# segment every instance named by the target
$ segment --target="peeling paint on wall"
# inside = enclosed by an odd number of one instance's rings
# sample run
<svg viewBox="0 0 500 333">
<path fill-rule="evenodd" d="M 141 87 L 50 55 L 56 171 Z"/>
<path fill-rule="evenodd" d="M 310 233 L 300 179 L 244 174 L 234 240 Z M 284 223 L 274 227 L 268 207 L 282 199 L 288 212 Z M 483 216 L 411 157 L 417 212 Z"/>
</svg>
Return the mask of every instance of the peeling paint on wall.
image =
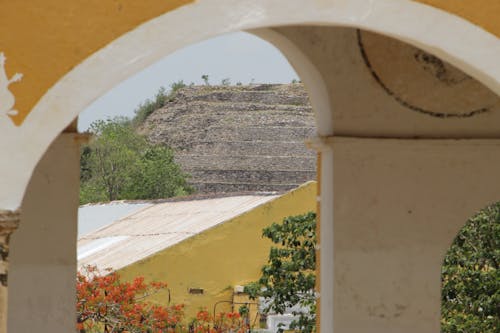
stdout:
<svg viewBox="0 0 500 333">
<path fill-rule="evenodd" d="M 18 111 L 13 109 L 15 102 L 15 97 L 11 91 L 9 90 L 9 86 L 13 83 L 21 81 L 23 75 L 19 73 L 15 73 L 12 77 L 8 78 L 5 68 L 5 64 L 7 59 L 4 53 L 0 51 L 0 119 L 5 120 L 6 116 L 14 116 L 18 114 Z"/>
</svg>

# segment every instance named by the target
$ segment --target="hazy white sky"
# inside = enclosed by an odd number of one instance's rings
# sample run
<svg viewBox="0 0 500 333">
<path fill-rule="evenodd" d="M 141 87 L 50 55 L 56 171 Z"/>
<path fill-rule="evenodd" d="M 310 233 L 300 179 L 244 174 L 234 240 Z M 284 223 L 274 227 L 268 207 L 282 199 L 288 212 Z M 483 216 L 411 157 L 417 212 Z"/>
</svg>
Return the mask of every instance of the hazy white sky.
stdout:
<svg viewBox="0 0 500 333">
<path fill-rule="evenodd" d="M 120 84 L 89 106 L 79 117 L 79 127 L 81 131 L 86 130 L 91 122 L 97 119 L 105 119 L 120 115 L 132 117 L 136 106 L 146 99 L 152 97 L 161 86 L 168 88 L 174 82 L 182 80 L 187 84 L 191 83 L 202 84 L 201 76 L 205 74 L 209 76 L 210 83 L 219 84 L 223 78 L 229 78 L 232 84 L 239 82 L 246 84 L 251 82 L 260 83 L 288 83 L 297 78 L 296 74 L 282 54 L 270 44 L 248 33 L 239 32 L 221 36 L 199 43 L 178 51 L 170 55 Z"/>
</svg>

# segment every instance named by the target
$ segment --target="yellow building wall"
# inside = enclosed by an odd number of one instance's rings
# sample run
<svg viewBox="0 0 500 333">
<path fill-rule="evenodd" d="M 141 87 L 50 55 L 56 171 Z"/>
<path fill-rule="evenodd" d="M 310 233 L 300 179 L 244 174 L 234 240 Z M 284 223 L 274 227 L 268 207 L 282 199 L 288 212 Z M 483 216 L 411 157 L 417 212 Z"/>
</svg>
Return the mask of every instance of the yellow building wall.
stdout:
<svg viewBox="0 0 500 333">
<path fill-rule="evenodd" d="M 316 182 L 310 182 L 271 201 L 162 251 L 150 257 L 122 269 L 118 271 L 125 280 L 131 280 L 137 276 L 144 276 L 147 281 L 162 281 L 167 282 L 171 295 L 171 302 L 185 304 L 186 319 L 192 318 L 200 308 L 205 307 L 211 313 L 216 302 L 225 301 L 231 301 L 233 297 L 233 289 L 235 285 L 242 285 L 255 280 L 260 276 L 260 269 L 266 263 L 271 242 L 261 237 L 263 228 L 275 222 L 280 222 L 287 216 L 296 215 L 316 210 Z M 151 297 L 155 302 L 166 304 L 168 300 L 168 294 L 165 290 Z M 217 308 L 217 312 L 231 310 L 231 305 L 227 303 L 221 303 Z M 189 294 L 189 288 L 203 288 L 203 294 Z M 233 310 L 237 311 L 239 306 Z"/>
</svg>

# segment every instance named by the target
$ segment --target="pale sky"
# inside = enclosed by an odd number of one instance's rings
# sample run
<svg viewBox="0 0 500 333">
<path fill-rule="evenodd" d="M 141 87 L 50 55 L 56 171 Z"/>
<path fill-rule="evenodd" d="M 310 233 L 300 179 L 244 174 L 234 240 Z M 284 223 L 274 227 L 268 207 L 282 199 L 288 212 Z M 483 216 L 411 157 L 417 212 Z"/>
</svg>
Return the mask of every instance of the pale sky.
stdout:
<svg viewBox="0 0 500 333">
<path fill-rule="evenodd" d="M 83 131 L 87 129 L 91 122 L 97 119 L 111 118 L 118 115 L 132 117 L 138 104 L 154 95 L 161 86 L 168 88 L 174 82 L 182 80 L 187 84 L 191 83 L 202 84 L 201 76 L 205 74 L 209 76 L 209 83 L 214 84 L 219 84 L 223 78 L 229 78 L 232 84 L 239 82 L 245 84 L 252 83 L 290 83 L 293 79 L 298 79 L 297 75 L 283 56 L 275 47 L 259 38 L 247 33 L 238 32 L 217 37 L 182 49 L 168 56 L 141 72 L 123 82 L 97 100 L 81 113 L 79 119 L 79 130 Z"/>
</svg>

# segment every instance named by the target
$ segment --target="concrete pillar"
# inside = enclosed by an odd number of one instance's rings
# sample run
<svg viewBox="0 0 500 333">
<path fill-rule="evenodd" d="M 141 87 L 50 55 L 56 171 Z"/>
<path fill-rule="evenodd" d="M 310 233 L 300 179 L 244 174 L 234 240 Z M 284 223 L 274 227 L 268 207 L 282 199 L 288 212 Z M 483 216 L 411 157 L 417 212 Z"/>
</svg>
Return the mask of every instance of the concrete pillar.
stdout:
<svg viewBox="0 0 500 333">
<path fill-rule="evenodd" d="M 440 332 L 440 301 L 441 285 L 440 276 L 443 257 L 456 234 L 472 214 L 490 203 L 500 199 L 500 190 L 493 180 L 500 166 L 500 140 L 417 140 L 350 138 L 335 137 L 328 139 L 334 152 L 333 179 L 334 198 L 333 202 L 334 222 L 334 255 L 335 271 L 334 288 L 335 292 L 334 317 L 335 332 L 350 333 Z M 322 259 L 322 266 L 328 264 Z"/>
<path fill-rule="evenodd" d="M 314 143 L 322 154 L 320 226 L 320 320 L 322 333 L 352 333 L 440 332 L 441 267 L 444 256 L 454 238 L 469 217 L 485 206 L 500 199 L 500 190 L 493 180 L 500 166 L 500 98 L 476 80 L 446 62 L 413 46 L 389 37 L 345 27 L 288 26 L 272 29 L 298 51 L 319 72 L 328 96 L 316 111 L 319 115 L 318 129 L 331 122 L 334 127 L 318 130 L 319 138 Z"/>
<path fill-rule="evenodd" d="M 320 233 L 319 241 L 320 263 L 319 261 L 320 272 L 319 276 L 320 282 L 320 300 L 321 304 L 319 314 L 320 331 L 324 332 L 334 332 L 334 286 L 331 282 L 334 278 L 334 255 L 335 251 L 334 244 L 334 234 L 333 205 L 332 205 L 334 193 L 332 186 L 321 187 L 320 202 Z M 332 149 L 326 145 L 322 145 L 321 151 L 321 159 L 322 165 L 320 177 L 322 184 L 333 183 L 333 175 L 332 170 L 334 161 Z"/>
<path fill-rule="evenodd" d="M 333 178 L 334 154 L 328 138 L 322 137 L 309 139 L 306 143 L 308 147 L 318 152 L 318 176 L 321 181 L 318 185 L 319 194 L 318 201 L 318 219 L 319 223 L 317 227 L 317 261 L 316 270 L 317 274 L 316 287 L 318 294 L 317 304 L 318 308 L 317 315 L 317 323 L 316 328 L 318 333 L 323 332 L 333 332 L 334 328 L 334 285 L 332 282 L 334 279 L 334 256 L 335 252 L 334 241 L 334 222 L 333 199 L 334 191 L 332 186 L 333 182 Z"/>
<path fill-rule="evenodd" d="M 55 140 L 37 166 L 32 176 L 22 204 L 21 225 L 11 239 L 11 256 L 9 293 L 8 331 L 12 333 L 36 332 L 41 333 L 66 333 L 75 331 L 75 293 L 77 218 L 77 211 L 79 203 L 79 146 L 74 133 L 63 133 Z"/>
<path fill-rule="evenodd" d="M 0 210 L 0 333 L 7 333 L 8 293 L 8 279 L 9 269 L 8 265 L 9 255 L 9 242 L 11 235 L 17 228 L 19 224 L 20 216 L 19 211 Z"/>
</svg>

